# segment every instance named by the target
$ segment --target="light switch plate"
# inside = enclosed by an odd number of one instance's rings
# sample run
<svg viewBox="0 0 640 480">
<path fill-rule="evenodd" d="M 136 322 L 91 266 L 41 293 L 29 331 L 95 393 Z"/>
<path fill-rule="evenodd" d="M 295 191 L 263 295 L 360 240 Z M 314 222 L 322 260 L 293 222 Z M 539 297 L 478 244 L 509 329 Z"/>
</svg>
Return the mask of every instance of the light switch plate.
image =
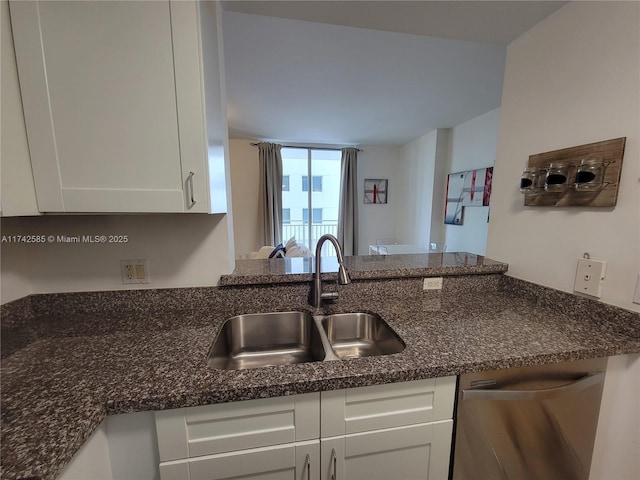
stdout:
<svg viewBox="0 0 640 480">
<path fill-rule="evenodd" d="M 591 296 L 599 298 L 601 297 L 605 278 L 607 261 L 587 259 L 579 259 L 578 262 L 575 281 L 574 291 Z"/>
</svg>

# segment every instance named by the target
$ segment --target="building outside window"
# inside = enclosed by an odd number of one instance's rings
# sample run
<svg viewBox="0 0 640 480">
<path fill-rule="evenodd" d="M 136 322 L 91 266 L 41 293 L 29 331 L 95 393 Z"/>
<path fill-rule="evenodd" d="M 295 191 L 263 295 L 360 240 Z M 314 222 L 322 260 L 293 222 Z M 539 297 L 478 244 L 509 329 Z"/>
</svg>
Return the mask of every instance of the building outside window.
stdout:
<svg viewBox="0 0 640 480">
<path fill-rule="evenodd" d="M 312 178 L 312 192 L 322 192 L 322 176 L 318 176 L 314 175 Z M 302 192 L 308 192 L 309 188 L 309 176 L 302 176 Z"/>
<path fill-rule="evenodd" d="M 337 234 L 337 229 L 340 183 L 340 167 L 341 151 L 307 148 L 285 148 L 281 150 L 283 163 L 283 229 L 282 236 L 283 242 L 295 236 L 296 240 L 314 251 L 318 239 L 325 233 Z M 336 255 L 333 247 L 328 241 L 323 248 L 322 255 Z"/>
<path fill-rule="evenodd" d="M 312 211 L 312 224 L 315 225 L 321 225 L 323 216 L 322 215 L 322 208 L 313 208 Z M 309 219 L 309 209 L 307 208 L 303 208 L 303 222 L 308 223 Z"/>
</svg>

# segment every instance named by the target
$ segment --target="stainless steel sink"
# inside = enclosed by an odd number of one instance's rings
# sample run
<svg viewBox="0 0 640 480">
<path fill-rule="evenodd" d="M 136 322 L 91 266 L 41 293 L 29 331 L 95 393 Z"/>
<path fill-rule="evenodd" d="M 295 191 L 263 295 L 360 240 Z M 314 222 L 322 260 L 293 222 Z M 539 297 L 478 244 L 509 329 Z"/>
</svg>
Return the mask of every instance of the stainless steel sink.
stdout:
<svg viewBox="0 0 640 480">
<path fill-rule="evenodd" d="M 209 351 L 208 365 L 220 369 L 245 369 L 276 365 L 321 361 L 326 357 L 320 334 L 311 315 L 301 312 L 279 312 L 275 313 L 241 315 L 227 319 Z"/>
<path fill-rule="evenodd" d="M 405 348 L 404 343 L 390 327 L 378 316 L 366 313 L 346 313 L 326 316 L 322 321 L 322 327 L 335 354 L 342 359 L 381 355 L 385 355 L 402 352 Z"/>
<path fill-rule="evenodd" d="M 343 359 L 398 353 L 404 350 L 405 346 L 403 342 L 391 328 L 378 316 L 365 313 L 349 313 L 324 316 L 315 316 L 302 312 L 276 312 L 239 315 L 229 319 L 224 323 L 209 352 L 208 365 L 219 369 L 234 370 L 280 365 Z"/>
</svg>

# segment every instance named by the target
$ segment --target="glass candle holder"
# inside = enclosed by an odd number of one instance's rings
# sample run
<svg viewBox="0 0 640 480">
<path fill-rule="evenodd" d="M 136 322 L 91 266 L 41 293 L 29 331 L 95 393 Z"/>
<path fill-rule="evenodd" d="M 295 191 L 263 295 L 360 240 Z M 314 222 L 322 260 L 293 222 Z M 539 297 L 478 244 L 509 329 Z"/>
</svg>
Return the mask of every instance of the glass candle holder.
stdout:
<svg viewBox="0 0 640 480">
<path fill-rule="evenodd" d="M 604 176 L 606 167 L 602 160 L 597 158 L 588 158 L 582 160 L 577 168 L 574 187 L 577 191 L 595 191 L 600 190 L 603 186 Z"/>
<path fill-rule="evenodd" d="M 547 170 L 544 187 L 547 192 L 562 192 L 566 190 L 568 186 L 567 181 L 569 168 L 567 164 L 563 163 L 551 163 Z"/>
<path fill-rule="evenodd" d="M 544 175 L 545 171 L 540 169 L 536 167 L 527 167 L 523 172 L 520 181 L 520 192 L 526 195 L 530 195 L 539 193 L 542 189 L 541 186 L 544 179 Z"/>
</svg>

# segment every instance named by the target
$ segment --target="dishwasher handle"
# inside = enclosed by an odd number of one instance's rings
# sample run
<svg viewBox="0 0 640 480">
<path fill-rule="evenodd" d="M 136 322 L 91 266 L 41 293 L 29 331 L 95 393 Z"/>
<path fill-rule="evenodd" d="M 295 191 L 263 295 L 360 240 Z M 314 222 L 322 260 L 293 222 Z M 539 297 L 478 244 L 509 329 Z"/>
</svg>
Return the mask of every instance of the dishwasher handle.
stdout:
<svg viewBox="0 0 640 480">
<path fill-rule="evenodd" d="M 548 399 L 557 397 L 571 392 L 575 392 L 583 390 L 604 382 L 605 372 L 599 372 L 594 374 L 590 374 L 576 380 L 568 384 L 557 387 L 545 389 L 527 390 L 476 389 L 462 389 L 462 400 L 491 400 L 502 401 L 533 400 Z"/>
</svg>

